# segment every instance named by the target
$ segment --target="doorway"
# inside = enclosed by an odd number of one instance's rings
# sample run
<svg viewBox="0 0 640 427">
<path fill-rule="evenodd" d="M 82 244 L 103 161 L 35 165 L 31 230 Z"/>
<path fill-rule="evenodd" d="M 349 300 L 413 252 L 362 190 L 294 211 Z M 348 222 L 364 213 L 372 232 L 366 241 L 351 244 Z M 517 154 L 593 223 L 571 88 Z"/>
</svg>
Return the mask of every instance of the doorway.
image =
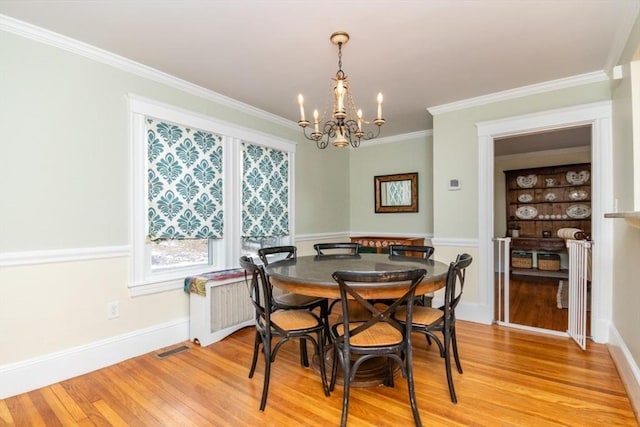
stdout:
<svg viewBox="0 0 640 427">
<path fill-rule="evenodd" d="M 612 273 L 610 259 L 612 252 L 611 238 L 613 225 L 611 221 L 605 221 L 604 213 L 613 209 L 613 198 L 611 136 L 611 101 L 595 103 L 508 118 L 494 121 L 477 123 L 478 135 L 478 184 L 484 196 L 478 199 L 479 235 L 479 287 L 480 297 L 490 311 L 486 314 L 493 318 L 495 301 L 494 296 L 494 281 L 496 269 L 494 249 L 494 223 L 495 219 L 494 204 L 494 140 L 500 138 L 586 125 L 591 125 L 592 197 L 592 238 L 594 242 L 592 267 L 593 285 L 591 292 L 591 333 L 594 341 L 600 343 L 607 342 L 609 335 L 608 325 L 611 318 L 611 281 Z"/>
<path fill-rule="evenodd" d="M 505 181 L 505 177 L 520 173 L 547 173 L 559 165 L 590 164 L 592 156 L 591 151 L 592 125 L 580 125 L 519 135 L 494 138 L 494 237 L 512 237 L 509 253 L 522 254 L 524 258 L 514 258 L 506 272 L 510 276 L 508 281 L 496 280 L 497 299 L 509 307 L 495 307 L 495 319 L 510 325 L 565 333 L 568 329 L 568 258 L 564 242 L 556 236 L 555 229 L 559 227 L 579 226 L 568 218 L 562 221 L 550 219 L 527 218 L 523 220 L 516 216 L 508 216 L 509 207 L 541 211 L 553 208 L 549 213 L 572 206 L 566 203 L 564 173 L 557 183 L 547 184 L 539 181 L 534 189 L 509 190 L 510 183 Z M 558 270 L 546 268 L 538 261 L 543 255 L 558 259 Z M 539 247 L 528 248 L 531 242 L 541 242 L 554 247 L 551 252 Z M 520 229 L 521 224 L 531 227 L 555 230 L 544 235 L 539 231 Z M 528 238 L 518 239 L 513 230 L 508 230 L 510 223 Z M 511 203 L 512 192 L 530 198 L 521 200 L 513 200 L 517 205 Z M 515 242 L 526 242 L 525 248 L 518 248 Z M 508 283 L 509 289 L 506 293 L 503 283 Z M 587 222 L 588 230 L 582 230 L 592 233 Z M 527 248 L 524 252 L 517 250 Z"/>
</svg>

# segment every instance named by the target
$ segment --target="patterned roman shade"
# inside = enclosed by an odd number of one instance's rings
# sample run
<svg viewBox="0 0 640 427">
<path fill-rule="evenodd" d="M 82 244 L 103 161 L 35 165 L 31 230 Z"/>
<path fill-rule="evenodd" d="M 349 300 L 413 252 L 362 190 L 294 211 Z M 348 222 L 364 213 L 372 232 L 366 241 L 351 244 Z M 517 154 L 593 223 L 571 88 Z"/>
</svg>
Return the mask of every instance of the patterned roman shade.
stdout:
<svg viewBox="0 0 640 427">
<path fill-rule="evenodd" d="M 242 146 L 243 158 L 242 214 L 242 238 L 261 239 L 268 237 L 285 236 L 289 234 L 289 154 L 279 150 L 243 142 Z"/>
<path fill-rule="evenodd" d="M 200 130 L 193 129 L 147 117 L 146 124 L 148 151 L 148 236 L 150 240 L 163 239 L 192 239 L 221 238 L 223 231 L 223 217 L 222 142 L 220 136 Z"/>
</svg>

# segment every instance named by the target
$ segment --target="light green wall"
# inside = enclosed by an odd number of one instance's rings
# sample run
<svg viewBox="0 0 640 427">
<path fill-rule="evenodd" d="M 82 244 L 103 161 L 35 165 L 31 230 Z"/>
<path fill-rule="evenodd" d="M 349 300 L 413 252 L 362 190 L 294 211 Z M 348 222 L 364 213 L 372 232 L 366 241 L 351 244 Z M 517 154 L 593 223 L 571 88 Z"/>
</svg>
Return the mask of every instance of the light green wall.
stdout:
<svg viewBox="0 0 640 427">
<path fill-rule="evenodd" d="M 130 93 L 298 142 L 295 188 L 297 233 L 316 233 L 349 229 L 348 152 L 328 149 L 322 152 L 302 137 L 296 125 L 284 126 L 179 90 L 175 88 L 72 53 L 8 33 L 0 32 L 0 114 L 2 165 L 0 169 L 0 191 L 2 198 L 0 213 L 0 250 L 2 254 L 81 250 L 87 248 L 129 247 L 129 225 L 130 163 L 128 97 Z M 0 341 L 0 365 L 36 357 L 187 318 L 189 314 L 188 296 L 180 290 L 132 298 L 127 290 L 130 274 L 129 256 L 117 258 L 32 265 L 4 266 L 0 269 Z M 106 321 L 106 305 L 113 301 L 120 302 L 120 318 Z"/>
<path fill-rule="evenodd" d="M 17 251 L 124 245 L 128 241 L 129 141 L 128 93 L 132 93 L 291 140 L 303 140 L 297 129 L 280 126 L 255 117 L 83 57 L 10 34 L 2 33 L 0 48 L 3 54 L 0 88 L 3 101 L 0 105 L 0 124 L 4 130 L 2 141 L 4 164 L 0 171 L 4 202 L 0 214 L 3 236 L 0 240 L 0 251 Z M 321 187 L 312 189 L 317 197 L 324 198 L 333 193 L 330 188 Z M 321 157 L 312 159 L 316 169 L 323 169 L 330 159 Z M 310 163 L 305 157 L 314 154 L 302 148 L 299 163 L 304 166 Z M 332 212 L 328 204 L 315 206 L 317 213 Z M 338 168 L 331 178 L 337 179 L 348 173 Z M 303 194 L 307 192 L 304 180 L 297 187 Z"/>
<path fill-rule="evenodd" d="M 330 146 L 323 150 L 316 148 L 315 143 L 307 140 L 297 145 L 295 190 L 296 198 L 296 235 L 303 235 L 321 233 L 347 233 L 349 229 L 349 213 L 350 209 L 349 198 L 349 150 Z"/>
<path fill-rule="evenodd" d="M 613 295 L 612 302 L 613 324 L 633 357 L 637 366 L 640 365 L 640 335 L 637 330 L 640 323 L 640 311 L 637 306 L 640 299 L 640 288 L 639 284 L 640 266 L 638 259 L 640 252 L 640 230 L 629 226 L 621 219 L 611 219 L 614 221 L 613 252 L 612 260 L 613 266 Z M 612 89 L 613 107 L 613 128 L 614 196 L 618 201 L 618 210 L 633 210 L 635 206 L 640 206 L 639 201 L 634 201 L 634 168 L 640 168 L 640 165 L 633 163 L 633 140 L 640 138 L 640 135 L 633 135 L 632 113 L 637 116 L 638 112 L 632 108 L 631 95 L 630 63 L 640 46 L 640 18 L 639 18 L 627 43 L 620 64 L 623 69 L 623 79 L 614 81 Z M 640 107 L 636 105 L 636 110 Z"/>
<path fill-rule="evenodd" d="M 416 235 L 432 234 L 433 228 L 432 212 L 433 206 L 432 181 L 432 137 L 426 135 L 421 137 L 359 148 L 351 151 L 350 162 L 350 179 L 351 207 L 350 226 L 352 234 L 373 233 L 390 233 Z M 418 172 L 418 203 L 419 211 L 415 213 L 374 213 L 374 176 L 412 172 Z"/>
<path fill-rule="evenodd" d="M 434 115 L 434 160 L 433 164 L 434 186 L 434 233 L 437 238 L 478 238 L 478 199 L 484 190 L 478 188 L 477 180 L 478 174 L 478 137 L 476 123 L 542 111 L 601 101 L 610 99 L 609 82 L 602 82 L 509 100 L 447 113 Z M 448 181 L 453 178 L 461 179 L 462 190 L 451 192 L 447 190 Z"/>
</svg>

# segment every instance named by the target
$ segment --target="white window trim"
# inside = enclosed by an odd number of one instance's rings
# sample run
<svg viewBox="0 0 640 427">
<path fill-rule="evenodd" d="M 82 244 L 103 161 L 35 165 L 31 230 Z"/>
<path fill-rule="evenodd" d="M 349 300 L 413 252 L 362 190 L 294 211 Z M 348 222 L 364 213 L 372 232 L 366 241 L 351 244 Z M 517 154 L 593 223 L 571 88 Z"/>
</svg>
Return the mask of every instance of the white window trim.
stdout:
<svg viewBox="0 0 640 427">
<path fill-rule="evenodd" d="M 289 153 L 289 190 L 290 194 L 288 242 L 295 241 L 293 234 L 295 229 L 294 195 L 295 159 L 296 146 L 294 142 L 216 119 L 204 115 L 135 95 L 129 93 L 130 131 L 130 180 L 132 184 L 130 194 L 130 244 L 132 249 L 131 258 L 129 291 L 132 296 L 182 289 L 185 277 L 211 271 L 238 268 L 241 252 L 241 199 L 242 183 L 240 177 L 242 173 L 242 142 L 265 146 Z M 144 118 L 148 116 L 209 131 L 222 136 L 223 146 L 223 168 L 224 190 L 223 196 L 224 216 L 224 238 L 214 242 L 214 265 L 171 269 L 161 272 L 152 272 L 148 250 L 145 239 L 146 233 L 147 198 L 146 135 Z"/>
</svg>

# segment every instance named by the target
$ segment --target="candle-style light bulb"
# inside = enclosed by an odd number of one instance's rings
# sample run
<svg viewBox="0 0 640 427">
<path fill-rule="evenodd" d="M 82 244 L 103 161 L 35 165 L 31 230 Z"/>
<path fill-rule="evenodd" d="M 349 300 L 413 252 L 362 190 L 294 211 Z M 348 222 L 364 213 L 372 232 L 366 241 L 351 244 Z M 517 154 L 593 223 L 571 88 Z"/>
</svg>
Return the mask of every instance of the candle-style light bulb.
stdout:
<svg viewBox="0 0 640 427">
<path fill-rule="evenodd" d="M 304 101 L 302 94 L 299 94 L 298 97 L 298 101 L 300 109 L 300 117 L 301 117 L 300 121 L 305 121 L 305 115 L 303 103 Z"/>
<path fill-rule="evenodd" d="M 317 109 L 314 109 L 314 113 L 313 114 L 314 118 L 314 122 L 315 132 L 317 133 L 319 132 L 318 111 Z"/>
<path fill-rule="evenodd" d="M 357 112 L 358 122 L 358 130 L 360 131 L 362 130 L 361 126 L 362 122 L 362 110 L 360 109 L 359 108 Z"/>
<path fill-rule="evenodd" d="M 344 80 L 340 79 L 338 81 L 336 90 L 337 94 L 337 111 L 339 112 L 343 112 L 344 110 L 344 88 L 343 81 Z"/>
<path fill-rule="evenodd" d="M 377 117 L 378 119 L 382 119 L 381 108 L 383 100 L 383 96 L 380 92 L 377 96 L 378 107 L 377 108 Z"/>
</svg>

